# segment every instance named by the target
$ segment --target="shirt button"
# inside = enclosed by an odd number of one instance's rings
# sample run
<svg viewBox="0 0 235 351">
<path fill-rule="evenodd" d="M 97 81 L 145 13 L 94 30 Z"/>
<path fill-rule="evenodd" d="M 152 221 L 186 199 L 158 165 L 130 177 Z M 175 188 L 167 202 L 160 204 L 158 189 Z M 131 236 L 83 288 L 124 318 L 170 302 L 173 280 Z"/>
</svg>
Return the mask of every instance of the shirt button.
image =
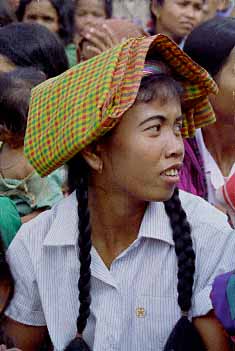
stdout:
<svg viewBox="0 0 235 351">
<path fill-rule="evenodd" d="M 138 318 L 142 318 L 145 317 L 145 309 L 143 307 L 140 307 L 136 308 L 136 315 Z"/>
</svg>

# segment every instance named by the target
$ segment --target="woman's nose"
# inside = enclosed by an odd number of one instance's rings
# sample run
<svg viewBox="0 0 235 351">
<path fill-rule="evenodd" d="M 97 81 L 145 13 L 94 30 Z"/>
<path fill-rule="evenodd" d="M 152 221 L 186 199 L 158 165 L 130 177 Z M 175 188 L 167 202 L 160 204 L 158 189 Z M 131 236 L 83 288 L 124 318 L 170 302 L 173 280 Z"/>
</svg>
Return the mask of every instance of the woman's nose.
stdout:
<svg viewBox="0 0 235 351">
<path fill-rule="evenodd" d="M 167 141 L 166 144 L 166 157 L 169 158 L 171 157 L 176 158 L 182 159 L 184 156 L 184 147 L 183 140 L 181 135 L 177 135 L 177 137 L 173 132 L 173 135 L 169 136 Z"/>
</svg>

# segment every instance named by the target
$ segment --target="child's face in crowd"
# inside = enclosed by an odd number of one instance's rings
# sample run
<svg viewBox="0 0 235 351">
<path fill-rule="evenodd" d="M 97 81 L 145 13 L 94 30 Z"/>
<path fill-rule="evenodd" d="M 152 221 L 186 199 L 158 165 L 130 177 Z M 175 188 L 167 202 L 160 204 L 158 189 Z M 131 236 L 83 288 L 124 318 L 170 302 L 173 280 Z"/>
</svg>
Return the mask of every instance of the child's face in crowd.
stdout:
<svg viewBox="0 0 235 351">
<path fill-rule="evenodd" d="M 157 4 L 157 0 L 153 0 L 152 5 L 152 13 L 156 16 L 157 20 L 157 32 L 161 32 L 168 35 L 171 38 L 178 42 L 190 33 L 201 21 L 203 13 L 203 0 L 164 0 L 164 2 L 161 6 Z"/>
<path fill-rule="evenodd" d="M 80 34 L 86 26 L 93 23 L 96 20 L 100 18 L 106 18 L 106 14 L 105 9 L 104 0 L 78 0 L 76 4 L 76 17 L 75 15 L 76 23 L 76 29 Z"/>
<path fill-rule="evenodd" d="M 48 28 L 51 32 L 58 33 L 59 29 L 59 20 L 57 12 L 49 0 L 44 0 L 36 1 L 38 0 L 33 0 L 27 5 L 23 19 L 23 22 L 31 22 L 29 23 L 35 22 L 44 26 Z"/>
<path fill-rule="evenodd" d="M 9 72 L 15 69 L 16 67 L 14 63 L 5 56 L 0 54 L 0 72 Z"/>
</svg>

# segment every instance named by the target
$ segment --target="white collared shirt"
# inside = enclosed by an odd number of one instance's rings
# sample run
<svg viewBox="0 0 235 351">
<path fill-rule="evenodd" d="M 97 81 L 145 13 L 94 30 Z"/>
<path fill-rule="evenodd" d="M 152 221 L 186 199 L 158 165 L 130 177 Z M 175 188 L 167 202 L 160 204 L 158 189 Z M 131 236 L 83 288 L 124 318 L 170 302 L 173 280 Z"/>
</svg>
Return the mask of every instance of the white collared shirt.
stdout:
<svg viewBox="0 0 235 351">
<path fill-rule="evenodd" d="M 221 205 L 220 201 L 216 197 L 216 190 L 223 186 L 228 178 L 235 172 L 235 162 L 233 165 L 228 176 L 229 177 L 224 177 L 221 171 L 216 162 L 208 150 L 204 142 L 202 132 L 199 128 L 196 132 L 196 139 L 200 153 L 202 157 L 204 165 L 206 179 L 208 194 L 208 200 L 211 204 L 216 205 Z"/>
<path fill-rule="evenodd" d="M 92 248 L 91 278 L 91 293 L 92 297 L 91 312 L 84 334 L 84 338 L 93 351 L 139 351 L 148 350 L 161 351 L 173 327 L 181 315 L 177 300 L 177 262 L 171 228 L 162 202 L 154 202 L 149 204 L 142 221 L 138 236 L 134 243 L 114 260 L 109 271 L 94 248 Z M 50 210 L 45 212 L 23 226 L 12 243 L 8 251 L 8 257 L 16 283 L 14 299 L 5 313 L 13 319 L 28 325 L 47 325 L 55 350 L 62 351 L 76 334 L 76 321 L 79 309 L 78 292 L 79 263 L 77 248 L 78 230 L 77 203 L 74 193 Z M 234 232 L 227 223 L 226 216 L 199 197 L 180 191 L 181 201 L 192 227 L 192 235 L 196 258 L 196 271 L 192 302 L 191 317 L 206 315 L 212 308 L 209 296 L 213 279 L 218 274 L 235 268 L 235 237 Z"/>
</svg>

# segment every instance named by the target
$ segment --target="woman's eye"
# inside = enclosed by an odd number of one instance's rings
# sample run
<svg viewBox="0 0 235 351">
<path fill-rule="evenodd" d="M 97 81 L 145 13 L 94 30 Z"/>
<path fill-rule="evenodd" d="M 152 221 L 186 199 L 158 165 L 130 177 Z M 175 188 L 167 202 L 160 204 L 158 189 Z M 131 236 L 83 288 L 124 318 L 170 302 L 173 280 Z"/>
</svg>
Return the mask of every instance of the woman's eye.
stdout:
<svg viewBox="0 0 235 351">
<path fill-rule="evenodd" d="M 35 15 L 28 15 L 27 18 L 29 20 L 36 21 L 37 20 L 37 16 Z"/>
<path fill-rule="evenodd" d="M 185 7 L 189 4 L 186 2 L 179 2 L 178 5 L 182 7 Z"/>
<path fill-rule="evenodd" d="M 154 132 L 160 132 L 161 127 L 160 123 L 159 125 L 155 125 L 147 128 L 145 130 L 151 131 Z"/>
<path fill-rule="evenodd" d="M 48 16 L 44 16 L 43 20 L 46 22 L 54 22 L 54 18 Z"/>
<path fill-rule="evenodd" d="M 177 132 L 181 132 L 181 130 L 183 126 L 182 122 L 178 123 L 175 125 L 175 128 Z"/>
</svg>

